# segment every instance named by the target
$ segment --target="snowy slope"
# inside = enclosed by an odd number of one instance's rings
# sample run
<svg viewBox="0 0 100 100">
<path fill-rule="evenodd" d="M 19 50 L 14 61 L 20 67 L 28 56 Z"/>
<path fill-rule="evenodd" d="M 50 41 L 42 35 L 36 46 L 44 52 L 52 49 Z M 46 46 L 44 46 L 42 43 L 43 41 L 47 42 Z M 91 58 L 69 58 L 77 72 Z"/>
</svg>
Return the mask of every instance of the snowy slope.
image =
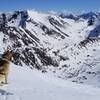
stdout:
<svg viewBox="0 0 100 100">
<path fill-rule="evenodd" d="M 24 67 L 26 65 L 32 69 L 36 68 L 37 69 L 42 71 L 40 72 L 51 72 L 55 76 L 63 79 L 72 81 L 78 83 L 89 84 L 91 85 L 100 87 L 99 83 L 100 81 L 100 67 L 99 69 L 100 63 L 100 54 L 99 56 L 100 48 L 100 13 L 98 12 L 92 12 L 79 15 L 72 15 L 74 14 L 68 15 L 60 15 L 56 13 L 45 13 L 37 11 L 32 10 L 28 10 L 26 11 L 17 11 L 10 13 L 1 13 L 0 16 L 0 54 L 1 54 L 8 48 L 12 49 L 15 55 L 14 56 L 13 63 Z"/>
<path fill-rule="evenodd" d="M 91 86 L 83 85 L 78 85 L 78 84 L 67 81 L 57 78 L 55 78 L 52 74 L 48 73 L 46 73 L 44 74 L 36 70 L 31 70 L 27 68 L 21 68 L 20 66 L 16 66 L 12 64 L 11 71 L 9 77 L 9 84 L 6 86 L 0 87 L 0 100 L 68 100 L 80 100 L 81 97 L 81 100 L 99 100 L 100 96 L 100 90 L 99 88 L 95 88 Z"/>
</svg>

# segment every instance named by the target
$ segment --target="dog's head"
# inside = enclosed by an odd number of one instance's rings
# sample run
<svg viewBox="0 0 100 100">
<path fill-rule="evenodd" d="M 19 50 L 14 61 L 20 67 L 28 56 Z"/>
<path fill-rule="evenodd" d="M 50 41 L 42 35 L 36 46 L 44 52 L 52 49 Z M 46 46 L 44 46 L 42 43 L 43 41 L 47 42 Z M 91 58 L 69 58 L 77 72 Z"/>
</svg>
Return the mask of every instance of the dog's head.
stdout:
<svg viewBox="0 0 100 100">
<path fill-rule="evenodd" d="M 14 55 L 13 51 L 11 50 L 7 50 L 7 52 L 6 50 L 2 56 L 2 58 L 6 59 L 10 61 L 11 61 Z"/>
</svg>

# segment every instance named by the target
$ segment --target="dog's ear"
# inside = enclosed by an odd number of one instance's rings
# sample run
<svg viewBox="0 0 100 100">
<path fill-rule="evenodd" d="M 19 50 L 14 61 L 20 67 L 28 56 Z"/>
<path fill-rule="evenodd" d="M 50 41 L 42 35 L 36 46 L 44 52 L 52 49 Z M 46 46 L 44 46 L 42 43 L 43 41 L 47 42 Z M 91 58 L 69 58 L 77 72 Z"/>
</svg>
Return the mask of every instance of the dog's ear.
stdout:
<svg viewBox="0 0 100 100">
<path fill-rule="evenodd" d="M 10 58 L 10 60 L 12 60 L 14 56 L 14 52 L 11 50 L 8 51 Z"/>
<path fill-rule="evenodd" d="M 12 61 L 14 57 L 14 53 L 11 49 L 10 53 L 11 55 L 11 59 L 10 60 Z"/>
<path fill-rule="evenodd" d="M 2 56 L 2 57 L 7 59 L 11 61 L 14 55 L 13 51 L 11 50 L 6 50 Z"/>
</svg>

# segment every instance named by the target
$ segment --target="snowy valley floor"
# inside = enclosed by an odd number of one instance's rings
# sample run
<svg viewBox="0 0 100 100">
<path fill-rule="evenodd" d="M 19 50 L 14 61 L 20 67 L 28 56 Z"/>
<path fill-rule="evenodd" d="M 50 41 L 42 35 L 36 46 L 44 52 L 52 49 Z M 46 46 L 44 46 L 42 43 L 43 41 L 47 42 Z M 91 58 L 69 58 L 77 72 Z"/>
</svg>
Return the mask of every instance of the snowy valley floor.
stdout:
<svg viewBox="0 0 100 100">
<path fill-rule="evenodd" d="M 6 86 L 4 86 L 0 87 L 0 100 L 100 100 L 100 88 L 96 87 L 94 87 L 87 85 L 81 85 L 64 80 L 56 78 L 51 75 L 46 73 L 44 74 L 40 73 L 39 71 L 35 70 L 34 71 L 27 68 L 23 68 L 13 65 L 12 66 L 9 77 L 9 84 Z"/>
</svg>

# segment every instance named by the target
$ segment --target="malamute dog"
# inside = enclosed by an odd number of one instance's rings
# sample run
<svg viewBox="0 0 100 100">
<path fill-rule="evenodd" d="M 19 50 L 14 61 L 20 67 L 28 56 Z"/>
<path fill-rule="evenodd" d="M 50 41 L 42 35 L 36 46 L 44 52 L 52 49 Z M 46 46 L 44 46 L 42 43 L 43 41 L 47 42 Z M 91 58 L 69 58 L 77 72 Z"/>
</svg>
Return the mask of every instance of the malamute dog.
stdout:
<svg viewBox="0 0 100 100">
<path fill-rule="evenodd" d="M 12 51 L 7 50 L 5 53 L 4 51 L 4 53 L 0 59 L 0 84 L 7 84 L 7 79 L 9 71 L 10 64 L 11 58 L 12 60 L 13 55 Z"/>
</svg>

